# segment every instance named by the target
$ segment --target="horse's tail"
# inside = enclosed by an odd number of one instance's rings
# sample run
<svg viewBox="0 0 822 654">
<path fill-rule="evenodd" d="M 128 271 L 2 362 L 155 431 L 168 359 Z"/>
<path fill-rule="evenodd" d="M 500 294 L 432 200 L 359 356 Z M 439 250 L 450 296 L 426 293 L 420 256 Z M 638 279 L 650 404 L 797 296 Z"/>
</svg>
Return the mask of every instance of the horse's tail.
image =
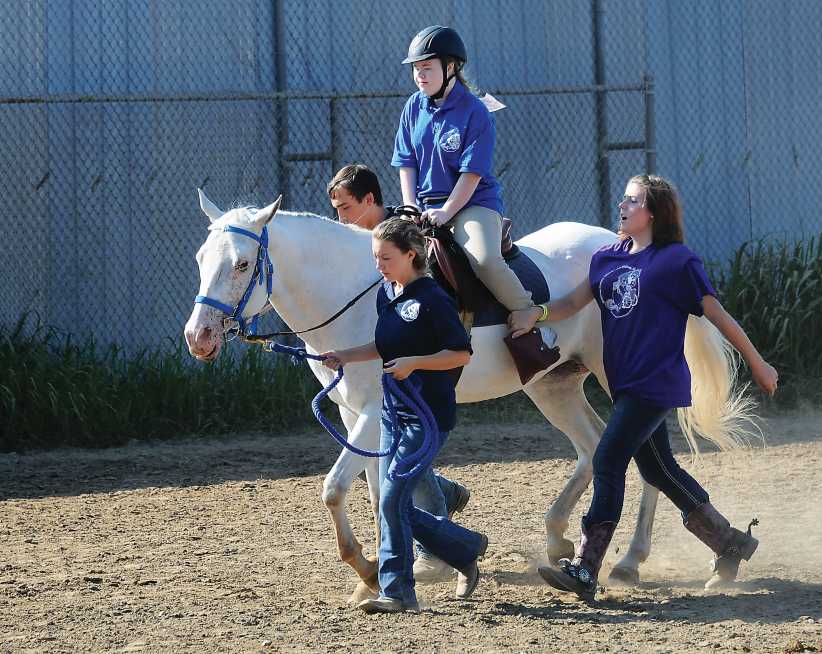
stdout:
<svg viewBox="0 0 822 654">
<path fill-rule="evenodd" d="M 731 345 L 707 318 L 690 316 L 687 325 L 685 339 L 685 355 L 691 372 L 692 382 L 692 406 L 678 409 L 678 422 L 694 456 L 699 458 L 700 452 L 696 434 L 703 436 L 723 450 L 749 446 L 751 438 L 762 438 L 761 430 L 755 421 L 753 410 L 756 402 L 745 395 L 746 385 L 740 388 L 737 384 L 738 355 Z"/>
</svg>

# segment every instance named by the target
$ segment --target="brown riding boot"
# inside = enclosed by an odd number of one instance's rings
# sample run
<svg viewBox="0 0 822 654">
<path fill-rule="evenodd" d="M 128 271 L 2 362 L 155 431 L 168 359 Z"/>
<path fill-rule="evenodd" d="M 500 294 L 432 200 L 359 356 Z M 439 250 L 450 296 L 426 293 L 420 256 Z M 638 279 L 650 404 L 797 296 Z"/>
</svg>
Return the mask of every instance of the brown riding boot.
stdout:
<svg viewBox="0 0 822 654">
<path fill-rule="evenodd" d="M 684 523 L 685 527 L 714 552 L 713 576 L 705 585 L 706 589 L 720 584 L 735 581 L 741 559 L 750 560 L 758 545 L 758 540 L 751 535 L 751 527 L 758 524 L 758 520 L 754 519 L 750 523 L 746 533 L 731 527 L 729 521 L 723 516 L 709 503 L 705 503 L 693 510 L 687 517 Z"/>
<path fill-rule="evenodd" d="M 559 561 L 559 569 L 551 567 L 539 567 L 538 572 L 545 581 L 558 590 L 574 592 L 581 598 L 587 601 L 593 600 L 597 587 L 597 577 L 605 554 L 612 538 L 617 522 L 605 522 L 587 526 L 583 523 L 581 529 L 581 541 L 573 561 L 564 558 Z"/>
</svg>

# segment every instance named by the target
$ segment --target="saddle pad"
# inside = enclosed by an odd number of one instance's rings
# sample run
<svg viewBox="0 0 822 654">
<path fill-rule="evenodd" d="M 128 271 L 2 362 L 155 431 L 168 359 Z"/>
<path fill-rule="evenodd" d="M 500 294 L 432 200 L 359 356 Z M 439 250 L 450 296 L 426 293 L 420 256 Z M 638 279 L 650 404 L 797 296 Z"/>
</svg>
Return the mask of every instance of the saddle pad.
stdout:
<svg viewBox="0 0 822 654">
<path fill-rule="evenodd" d="M 549 301 L 550 297 L 548 285 L 542 273 L 534 262 L 519 248 L 515 246 L 508 257 L 506 255 L 506 262 L 523 284 L 524 288 L 532 293 L 533 303 L 538 304 Z M 475 312 L 473 326 L 478 327 L 505 324 L 510 312 L 494 298 L 492 294 L 483 287 L 484 294 L 487 298 L 480 309 Z"/>
</svg>

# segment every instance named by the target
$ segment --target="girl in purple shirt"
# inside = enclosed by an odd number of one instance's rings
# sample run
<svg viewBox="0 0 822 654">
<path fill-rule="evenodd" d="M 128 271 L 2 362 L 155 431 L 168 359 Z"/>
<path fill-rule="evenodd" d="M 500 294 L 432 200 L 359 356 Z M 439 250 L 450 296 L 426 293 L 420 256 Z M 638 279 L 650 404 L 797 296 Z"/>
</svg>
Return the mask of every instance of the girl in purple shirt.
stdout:
<svg viewBox="0 0 822 654">
<path fill-rule="evenodd" d="M 559 569 L 544 566 L 538 570 L 546 581 L 559 590 L 570 591 L 589 601 L 595 595 L 598 571 L 622 512 L 626 470 L 633 457 L 644 480 L 660 489 L 681 510 L 686 528 L 715 552 L 715 574 L 724 581 L 734 580 L 741 559 L 749 560 L 759 542 L 749 534 L 736 529 L 710 504 L 708 494 L 673 458 L 665 420 L 673 408 L 691 406 L 690 373 L 684 354 L 684 335 L 689 314 L 707 317 L 748 362 L 755 383 L 771 396 L 777 388 L 777 371 L 764 360 L 740 326 L 720 305 L 700 258 L 683 244 L 682 211 L 676 191 L 668 181 L 658 176 L 639 175 L 630 179 L 620 205 L 620 242 L 597 251 L 591 261 L 588 279 L 568 295 L 547 304 L 548 321 L 564 320 L 595 300 L 600 308 L 604 343 L 604 366 L 614 404 L 612 414 L 593 457 L 593 499 L 582 521 L 580 544 L 574 560 L 561 559 Z"/>
</svg>

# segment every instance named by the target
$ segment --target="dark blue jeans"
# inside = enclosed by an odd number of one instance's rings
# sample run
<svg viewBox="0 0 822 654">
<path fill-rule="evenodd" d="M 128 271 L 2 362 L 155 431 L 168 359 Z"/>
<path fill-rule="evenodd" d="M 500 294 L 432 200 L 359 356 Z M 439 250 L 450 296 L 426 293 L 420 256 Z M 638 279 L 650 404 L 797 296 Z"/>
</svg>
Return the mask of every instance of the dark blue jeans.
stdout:
<svg viewBox="0 0 822 654">
<path fill-rule="evenodd" d="M 457 569 L 465 568 L 477 558 L 481 540 L 481 534 L 462 527 L 442 516 L 436 516 L 415 506 L 412 499 L 417 485 L 421 478 L 431 478 L 430 466 L 412 478 L 396 478 L 391 474 L 401 460 L 407 458 L 419 449 L 424 439 L 424 433 L 421 427 L 415 424 L 405 424 L 400 427 L 401 435 L 398 449 L 394 457 L 387 462 L 387 473 L 382 481 L 380 493 L 380 534 L 378 579 L 381 589 L 381 596 L 399 599 L 409 605 L 416 601 L 413 573 L 413 539 L 417 540 L 427 551 Z M 382 421 L 382 442 L 391 442 L 390 425 Z M 440 448 L 447 437 L 447 431 L 439 434 Z"/>
<path fill-rule="evenodd" d="M 459 495 L 457 484 L 449 479 L 437 474 L 430 467 L 421 473 L 414 488 L 413 495 L 413 505 L 435 516 L 446 517 L 451 513 L 456 505 Z M 390 422 L 387 418 L 383 416 L 381 424 L 380 450 L 386 450 L 391 446 L 393 439 Z M 390 462 L 386 456 L 379 460 L 379 478 L 381 486 L 386 475 Z M 422 545 L 417 544 L 417 552 L 429 554 Z"/>
<path fill-rule="evenodd" d="M 594 491 L 592 502 L 584 521 L 588 525 L 620 521 L 624 498 L 625 477 L 630 459 L 634 459 L 644 480 L 664 493 L 685 516 L 698 506 L 709 501 L 708 493 L 686 472 L 678 464 L 673 456 L 665 419 L 672 409 L 655 406 L 632 396 L 622 394 L 616 398 L 612 414 L 595 452 L 593 460 L 594 475 L 593 479 Z"/>
</svg>

